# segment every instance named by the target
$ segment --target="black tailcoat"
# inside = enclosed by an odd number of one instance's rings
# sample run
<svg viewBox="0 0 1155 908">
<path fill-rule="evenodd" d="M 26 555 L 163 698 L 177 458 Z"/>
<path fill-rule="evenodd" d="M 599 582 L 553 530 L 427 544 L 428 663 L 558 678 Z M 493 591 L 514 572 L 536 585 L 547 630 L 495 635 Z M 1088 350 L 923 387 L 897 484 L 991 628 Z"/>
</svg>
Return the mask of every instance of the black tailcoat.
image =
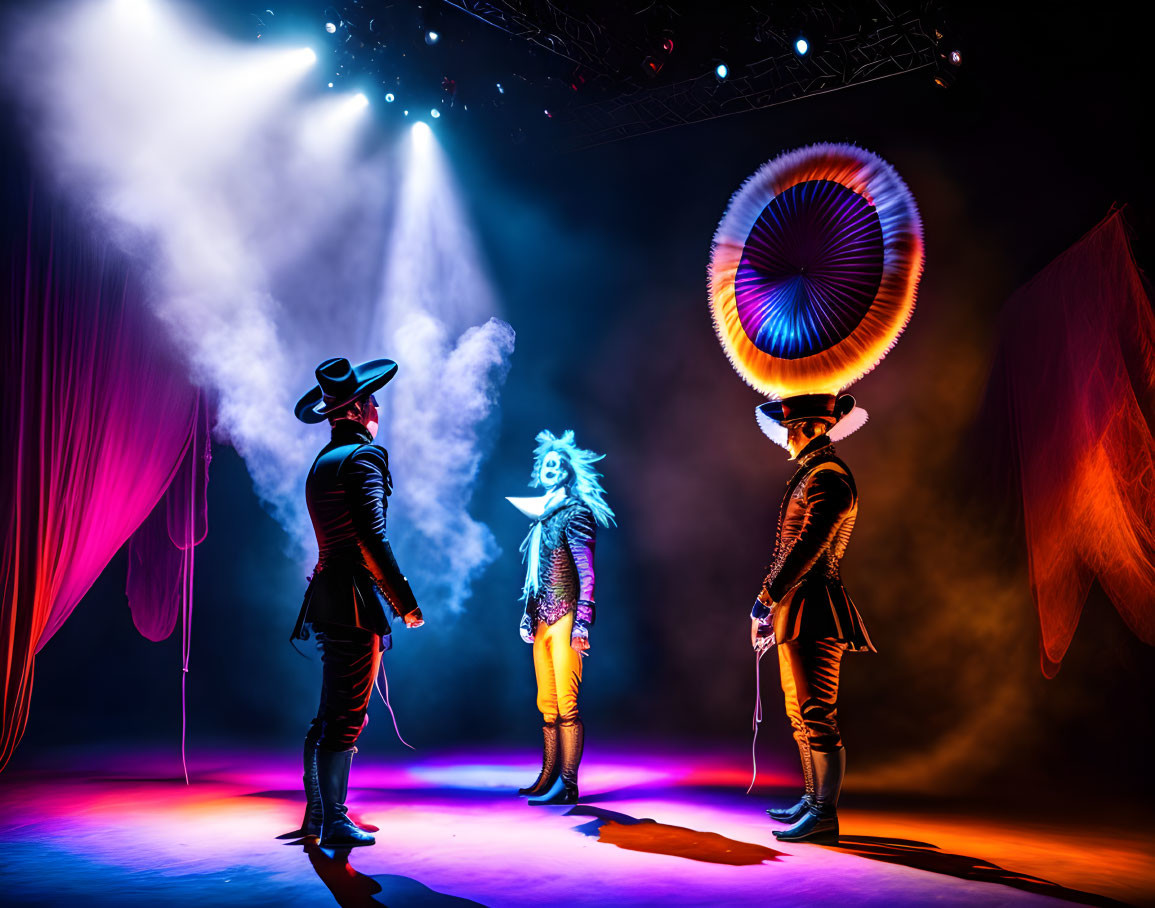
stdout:
<svg viewBox="0 0 1155 908">
<path fill-rule="evenodd" d="M 825 639 L 843 641 L 851 651 L 875 651 L 864 624 L 841 579 L 840 564 L 854 526 L 858 508 L 858 492 L 849 468 L 838 458 L 829 439 L 822 435 L 803 450 L 798 457 L 799 467 L 788 484 L 782 504 L 774 553 L 764 584 L 769 599 L 778 603 L 773 621 L 777 643 Z"/>
<path fill-rule="evenodd" d="M 387 499 L 393 488 L 385 449 L 371 444 L 372 438 L 364 427 L 351 420 L 340 420 L 333 426 L 331 442 L 317 456 L 306 481 L 306 500 L 318 542 L 319 560 L 305 596 L 292 637 L 307 638 L 306 623 L 357 627 L 385 637 L 390 633 L 389 614 L 406 615 L 418 607 L 415 597 L 394 556 L 386 534 Z"/>
</svg>

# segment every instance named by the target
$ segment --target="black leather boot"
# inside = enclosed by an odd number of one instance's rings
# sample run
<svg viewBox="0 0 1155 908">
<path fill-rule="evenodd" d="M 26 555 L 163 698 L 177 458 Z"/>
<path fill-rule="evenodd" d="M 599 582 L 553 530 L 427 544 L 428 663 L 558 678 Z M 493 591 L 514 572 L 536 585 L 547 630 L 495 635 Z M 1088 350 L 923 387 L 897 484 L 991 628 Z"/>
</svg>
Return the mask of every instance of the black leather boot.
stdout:
<svg viewBox="0 0 1155 908">
<path fill-rule="evenodd" d="M 800 819 L 810 806 L 814 805 L 814 776 L 809 743 L 806 738 L 802 738 L 798 743 L 804 782 L 804 793 L 800 800 L 792 806 L 785 808 L 768 808 L 767 813 L 775 820 L 791 824 Z"/>
<path fill-rule="evenodd" d="M 308 837 L 319 837 L 321 832 L 322 812 L 316 762 L 317 741 L 319 737 L 319 726 L 315 720 L 311 725 L 305 739 L 303 753 L 303 786 L 306 797 L 306 805 L 300 829 L 280 835 L 278 839 L 298 839 Z"/>
<path fill-rule="evenodd" d="M 557 778 L 557 762 L 559 746 L 559 734 L 556 722 L 543 724 L 543 738 L 544 742 L 542 768 L 537 780 L 529 787 L 519 789 L 518 795 L 533 797 L 541 796 L 551 788 Z"/>
<path fill-rule="evenodd" d="M 812 758 L 815 786 L 815 802 L 798 821 L 786 829 L 772 831 L 779 841 L 796 842 L 811 842 L 819 844 L 837 844 L 839 836 L 839 826 L 836 809 L 845 769 L 845 748 L 830 753 L 812 752 Z"/>
<path fill-rule="evenodd" d="M 322 825 L 320 843 L 323 847 L 355 847 L 375 844 L 375 838 L 357 827 L 348 817 L 345 802 L 353 750 L 335 752 L 317 747 L 317 765 L 319 789 L 322 808 Z"/>
<path fill-rule="evenodd" d="M 528 803 L 535 806 L 550 805 L 570 805 L 577 804 L 579 800 L 579 792 L 577 782 L 578 771 L 584 747 L 584 726 L 580 717 L 572 720 L 559 722 L 558 727 L 560 743 L 560 772 L 553 785 L 542 797 L 531 799 Z"/>
</svg>

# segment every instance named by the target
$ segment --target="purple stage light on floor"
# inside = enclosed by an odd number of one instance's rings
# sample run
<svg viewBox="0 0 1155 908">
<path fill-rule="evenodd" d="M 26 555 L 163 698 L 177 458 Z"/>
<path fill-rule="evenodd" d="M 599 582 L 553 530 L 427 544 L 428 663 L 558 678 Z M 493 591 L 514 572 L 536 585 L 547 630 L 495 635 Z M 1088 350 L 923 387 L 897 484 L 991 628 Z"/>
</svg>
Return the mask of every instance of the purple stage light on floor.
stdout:
<svg viewBox="0 0 1155 908">
<path fill-rule="evenodd" d="M 827 908 L 879 901 L 895 908 L 928 905 L 1142 904 L 1152 901 L 1151 834 L 1141 823 L 1119 828 L 1101 820 L 1093 829 L 1096 849 L 1034 813 L 920 806 L 913 799 L 879 809 L 847 804 L 847 834 L 837 848 L 776 845 L 762 800 L 741 795 L 747 769 L 730 749 L 690 753 L 661 742 L 649 753 L 617 747 L 591 755 L 582 773 L 589 800 L 569 810 L 529 810 L 512 788 L 535 769 L 532 753 L 471 750 L 388 763 L 362 754 L 349 800 L 353 820 L 378 828 L 387 846 L 324 854 L 312 843 L 276 843 L 272 836 L 297 824 L 301 816 L 300 765 L 288 755 L 249 753 L 235 747 L 202 753 L 191 788 L 172 784 L 172 754 L 130 748 L 105 754 L 75 750 L 67 760 L 36 760 L 35 771 L 16 769 L 0 791 L 0 827 L 7 849 L 0 873 L 5 899 L 14 904 L 90 904 L 163 905 L 174 908 L 229 904 L 334 904 L 328 890 L 345 893 L 340 904 L 541 906 L 719 905 L 741 908 L 802 904 Z M 775 802 L 786 800 L 799 780 L 794 767 L 771 773 Z M 524 873 L 527 853 L 550 872 Z"/>
</svg>

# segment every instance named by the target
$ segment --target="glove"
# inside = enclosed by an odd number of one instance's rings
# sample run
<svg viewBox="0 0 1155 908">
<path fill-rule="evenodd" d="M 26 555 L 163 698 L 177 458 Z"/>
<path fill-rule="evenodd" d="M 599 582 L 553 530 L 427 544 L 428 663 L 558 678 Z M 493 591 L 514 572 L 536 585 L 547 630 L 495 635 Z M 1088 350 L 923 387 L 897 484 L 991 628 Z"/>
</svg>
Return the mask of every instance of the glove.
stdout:
<svg viewBox="0 0 1155 908">
<path fill-rule="evenodd" d="M 580 656 L 584 657 L 588 655 L 590 649 L 588 628 L 590 627 L 585 621 L 575 618 L 571 634 L 571 646 Z"/>
<path fill-rule="evenodd" d="M 526 643 L 531 645 L 534 641 L 534 624 L 528 612 L 524 612 L 519 627 L 520 638 Z"/>
<path fill-rule="evenodd" d="M 764 585 L 756 598 L 750 613 L 750 617 L 765 623 L 771 620 L 771 617 L 775 604 L 771 598 L 765 586 Z"/>
<path fill-rule="evenodd" d="M 420 607 L 414 609 L 401 617 L 406 627 L 411 629 L 418 628 L 424 625 L 424 620 Z"/>
<path fill-rule="evenodd" d="M 755 651 L 761 655 L 776 644 L 773 625 L 775 612 L 777 603 L 773 601 L 765 584 L 756 599 L 750 613 L 751 621 L 751 644 Z"/>
<path fill-rule="evenodd" d="M 596 614 L 596 607 L 594 602 L 590 600 L 579 599 L 575 608 L 575 626 L 580 625 L 585 628 L 592 626 L 595 622 Z"/>
<path fill-rule="evenodd" d="M 776 641 L 772 622 L 763 623 L 754 617 L 751 621 L 751 643 L 754 650 L 760 654 L 764 652 L 775 645 Z"/>
</svg>

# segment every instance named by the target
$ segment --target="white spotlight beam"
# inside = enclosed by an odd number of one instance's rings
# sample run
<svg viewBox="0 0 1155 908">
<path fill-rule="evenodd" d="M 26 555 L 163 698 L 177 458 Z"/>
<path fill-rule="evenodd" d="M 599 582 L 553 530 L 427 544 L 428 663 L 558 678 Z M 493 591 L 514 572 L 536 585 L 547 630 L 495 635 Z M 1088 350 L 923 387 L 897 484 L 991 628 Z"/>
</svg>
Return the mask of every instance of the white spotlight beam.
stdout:
<svg viewBox="0 0 1155 908">
<path fill-rule="evenodd" d="M 402 184 L 385 261 L 383 294 L 373 335 L 376 349 L 389 351 L 404 371 L 390 396 L 388 438 L 398 468 L 407 478 L 394 493 L 404 524 L 416 537 L 403 537 L 400 558 L 418 554 L 410 571 L 416 584 L 456 611 L 464 607 L 473 579 L 499 552 L 489 528 L 471 518 L 467 507 L 482 459 L 480 426 L 496 405 L 497 392 L 506 372 L 514 340 L 512 328 L 494 317 L 496 302 L 470 221 L 456 189 L 448 163 L 427 122 L 414 122 L 405 147 Z"/>
</svg>

